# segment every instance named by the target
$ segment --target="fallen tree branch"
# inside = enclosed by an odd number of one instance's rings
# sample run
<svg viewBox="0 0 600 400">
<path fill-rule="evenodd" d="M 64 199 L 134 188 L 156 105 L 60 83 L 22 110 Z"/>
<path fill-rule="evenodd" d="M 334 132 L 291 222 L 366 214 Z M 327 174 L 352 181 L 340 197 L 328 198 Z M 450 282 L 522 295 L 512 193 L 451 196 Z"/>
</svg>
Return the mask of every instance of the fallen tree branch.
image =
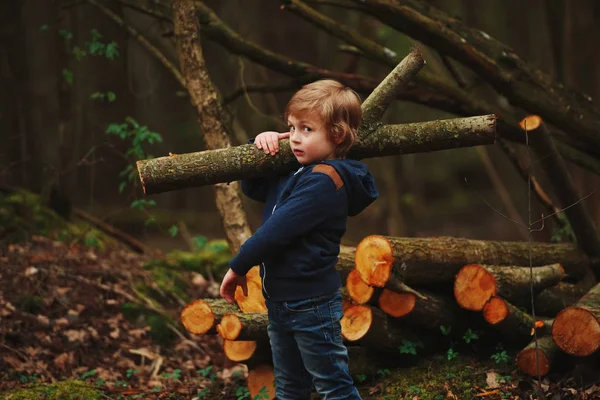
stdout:
<svg viewBox="0 0 600 400">
<path fill-rule="evenodd" d="M 467 26 L 461 19 L 452 18 L 442 11 L 424 2 L 415 0 L 355 0 L 362 10 L 376 17 L 386 24 L 426 44 L 436 48 L 441 54 L 447 55 L 466 65 L 483 77 L 508 98 L 515 105 L 539 114 L 545 119 L 566 132 L 575 135 L 581 142 L 590 145 L 595 154 L 600 154 L 600 138 L 598 134 L 600 117 L 600 112 L 595 108 L 589 96 L 584 96 L 568 89 L 522 59 L 510 48 L 481 31 Z"/>
<path fill-rule="evenodd" d="M 290 149 L 288 140 L 281 140 L 279 153 L 274 156 L 267 155 L 252 145 L 243 145 L 232 148 L 169 156 L 137 161 L 137 165 L 144 192 L 147 195 L 185 188 L 251 178 L 273 173 L 282 173 L 293 170 L 297 163 Z M 403 154 L 433 151 L 495 143 L 495 116 L 489 115 L 469 118 L 463 118 L 408 124 L 383 126 L 374 133 L 352 147 L 349 158 L 359 159 L 397 154 Z"/>
</svg>

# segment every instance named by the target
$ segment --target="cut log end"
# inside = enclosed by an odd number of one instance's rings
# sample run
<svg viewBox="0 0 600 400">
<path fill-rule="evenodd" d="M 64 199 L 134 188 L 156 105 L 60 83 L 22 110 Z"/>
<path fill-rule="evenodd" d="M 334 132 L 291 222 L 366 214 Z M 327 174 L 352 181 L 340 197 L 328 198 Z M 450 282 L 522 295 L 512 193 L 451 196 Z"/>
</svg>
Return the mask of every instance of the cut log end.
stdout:
<svg viewBox="0 0 600 400">
<path fill-rule="evenodd" d="M 247 383 L 249 392 L 252 399 L 256 398 L 260 394 L 264 395 L 259 398 L 271 400 L 275 398 L 274 375 L 273 368 L 269 365 L 262 365 L 248 371 Z"/>
<path fill-rule="evenodd" d="M 568 354 L 578 356 L 587 356 L 596 352 L 600 347 L 600 321 L 588 310 L 581 307 L 573 306 L 565 309 L 558 313 L 552 327 L 552 336 L 557 346 L 563 351 Z"/>
<path fill-rule="evenodd" d="M 137 161 L 136 164 L 143 192 L 145 196 L 147 195 L 146 191 L 146 187 L 143 174 L 142 173 L 142 165 L 141 161 Z"/>
<path fill-rule="evenodd" d="M 543 121 L 541 117 L 537 115 L 529 115 L 521 120 L 519 124 L 522 129 L 528 131 L 532 131 L 537 129 L 541 125 Z"/>
<path fill-rule="evenodd" d="M 355 261 L 356 270 L 358 271 L 362 280 L 369 285 L 379 287 L 383 287 L 389 278 L 393 264 L 393 250 L 389 241 L 384 237 L 376 235 L 371 235 L 363 239 L 356 248 Z"/>
<path fill-rule="evenodd" d="M 356 341 L 364 337 L 371 327 L 372 323 L 372 311 L 369 306 L 361 305 L 354 305 L 349 307 L 344 311 L 344 315 L 341 320 L 341 324 L 342 336 L 349 341 Z"/>
<path fill-rule="evenodd" d="M 242 324 L 238 316 L 234 314 L 225 314 L 222 318 L 220 323 L 216 327 L 217 332 L 223 339 L 230 340 L 234 340 L 240 335 L 242 328 Z"/>
<path fill-rule="evenodd" d="M 210 306 L 203 300 L 196 300 L 186 305 L 181 312 L 180 319 L 186 330 L 193 334 L 203 334 L 210 330 L 214 323 L 214 314 Z"/>
<path fill-rule="evenodd" d="M 374 291 L 373 287 L 370 286 L 365 283 L 360 276 L 359 272 L 354 268 L 348 275 L 346 282 L 346 287 L 350 296 L 354 302 L 358 304 L 362 304 L 368 302 L 371 298 Z"/>
<path fill-rule="evenodd" d="M 454 284 L 454 295 L 459 305 L 463 308 L 473 311 L 481 311 L 488 300 L 493 296 L 497 294 L 497 285 L 495 277 L 481 265 L 473 264 L 469 264 L 460 269 L 456 276 Z"/>
<path fill-rule="evenodd" d="M 264 297 L 262 293 L 262 288 L 260 283 L 252 279 L 247 279 L 248 296 L 244 296 L 242 288 L 238 286 L 235 293 L 235 299 L 239 307 L 243 312 L 250 313 L 262 313 L 267 312 L 267 309 Z"/>
<path fill-rule="evenodd" d="M 547 375 L 550 371 L 550 362 L 544 351 L 539 348 L 537 352 L 538 356 L 536 361 L 536 348 L 527 348 L 519 352 L 517 356 L 517 364 L 520 370 L 526 374 L 530 376 L 538 376 L 538 369 L 537 365 L 539 359 L 540 375 L 543 376 Z"/>
<path fill-rule="evenodd" d="M 501 298 L 495 296 L 490 299 L 486 303 L 483 308 L 483 315 L 485 320 L 492 325 L 497 324 L 505 320 L 509 313 L 509 309 L 505 301 Z"/>
<path fill-rule="evenodd" d="M 238 341 L 224 340 L 223 345 L 223 349 L 226 356 L 229 360 L 236 362 L 240 362 L 245 361 L 251 358 L 255 351 L 257 346 L 257 341 Z"/>
<path fill-rule="evenodd" d="M 404 316 L 410 313 L 414 309 L 416 302 L 416 295 L 408 292 L 401 293 L 397 293 L 387 289 L 384 289 L 381 294 L 378 300 L 379 308 L 387 314 L 396 318 Z"/>
</svg>

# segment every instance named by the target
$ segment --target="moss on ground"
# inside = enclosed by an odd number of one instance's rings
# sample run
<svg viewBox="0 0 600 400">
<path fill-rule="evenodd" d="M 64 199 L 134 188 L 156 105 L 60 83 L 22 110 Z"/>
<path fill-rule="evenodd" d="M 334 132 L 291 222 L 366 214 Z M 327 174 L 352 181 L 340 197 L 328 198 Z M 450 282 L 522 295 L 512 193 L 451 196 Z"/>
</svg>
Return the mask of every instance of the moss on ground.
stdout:
<svg viewBox="0 0 600 400">
<path fill-rule="evenodd" d="M 480 361 L 475 362 L 471 359 L 459 357 L 449 361 L 442 355 L 433 357 L 428 357 L 417 365 L 389 370 L 385 369 L 379 370 L 378 376 L 372 380 L 365 380 L 360 384 L 360 378 L 355 380 L 363 399 L 376 399 L 387 400 L 412 399 L 416 397 L 421 400 L 440 400 L 448 398 L 450 392 L 458 399 L 469 399 L 482 390 L 476 390 L 486 386 L 486 372 L 494 367 L 491 363 L 486 365 Z"/>
<path fill-rule="evenodd" d="M 67 221 L 45 205 L 40 196 L 25 190 L 17 190 L 12 193 L 0 192 L 0 242 L 13 243 L 25 242 L 31 239 L 32 235 L 41 235 L 52 239 L 71 243 L 77 241 L 83 244 L 103 250 L 108 246 L 116 244 L 115 240 L 87 223 L 79 220 Z"/>
<path fill-rule="evenodd" d="M 28 387 L 16 389 L 7 392 L 0 395 L 0 400 L 93 400 L 103 398 L 103 393 L 91 387 L 83 381 L 73 380 L 67 380 L 49 384 L 35 384 Z"/>
</svg>

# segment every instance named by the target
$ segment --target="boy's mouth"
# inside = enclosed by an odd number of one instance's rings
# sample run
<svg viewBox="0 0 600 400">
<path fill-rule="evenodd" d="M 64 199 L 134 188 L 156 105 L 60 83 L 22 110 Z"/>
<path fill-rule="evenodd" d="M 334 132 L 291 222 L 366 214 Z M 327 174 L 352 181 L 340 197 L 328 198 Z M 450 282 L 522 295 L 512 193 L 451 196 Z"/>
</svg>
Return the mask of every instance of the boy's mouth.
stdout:
<svg viewBox="0 0 600 400">
<path fill-rule="evenodd" d="M 305 152 L 297 149 L 293 149 L 293 151 L 294 155 L 299 156 L 303 155 L 304 153 Z"/>
</svg>

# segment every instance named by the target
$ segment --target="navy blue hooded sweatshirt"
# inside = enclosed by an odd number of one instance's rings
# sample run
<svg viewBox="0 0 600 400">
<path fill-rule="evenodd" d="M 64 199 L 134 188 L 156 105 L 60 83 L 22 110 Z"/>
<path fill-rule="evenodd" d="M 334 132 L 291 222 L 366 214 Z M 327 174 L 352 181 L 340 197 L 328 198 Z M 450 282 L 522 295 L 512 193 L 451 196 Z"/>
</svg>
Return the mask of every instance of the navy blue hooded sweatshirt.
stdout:
<svg viewBox="0 0 600 400">
<path fill-rule="evenodd" d="M 262 226 L 244 243 L 239 252 L 230 262 L 230 266 L 238 275 L 245 275 L 254 265 L 260 265 L 260 273 L 263 283 L 263 293 L 266 298 L 278 301 L 300 300 L 335 293 L 341 286 L 339 274 L 335 268 L 339 251 L 341 238 L 345 232 L 347 217 L 358 214 L 378 197 L 374 179 L 362 162 L 344 159 L 324 161 L 320 163 L 303 166 L 288 175 L 242 181 L 242 190 L 249 198 L 266 203 Z"/>
</svg>

